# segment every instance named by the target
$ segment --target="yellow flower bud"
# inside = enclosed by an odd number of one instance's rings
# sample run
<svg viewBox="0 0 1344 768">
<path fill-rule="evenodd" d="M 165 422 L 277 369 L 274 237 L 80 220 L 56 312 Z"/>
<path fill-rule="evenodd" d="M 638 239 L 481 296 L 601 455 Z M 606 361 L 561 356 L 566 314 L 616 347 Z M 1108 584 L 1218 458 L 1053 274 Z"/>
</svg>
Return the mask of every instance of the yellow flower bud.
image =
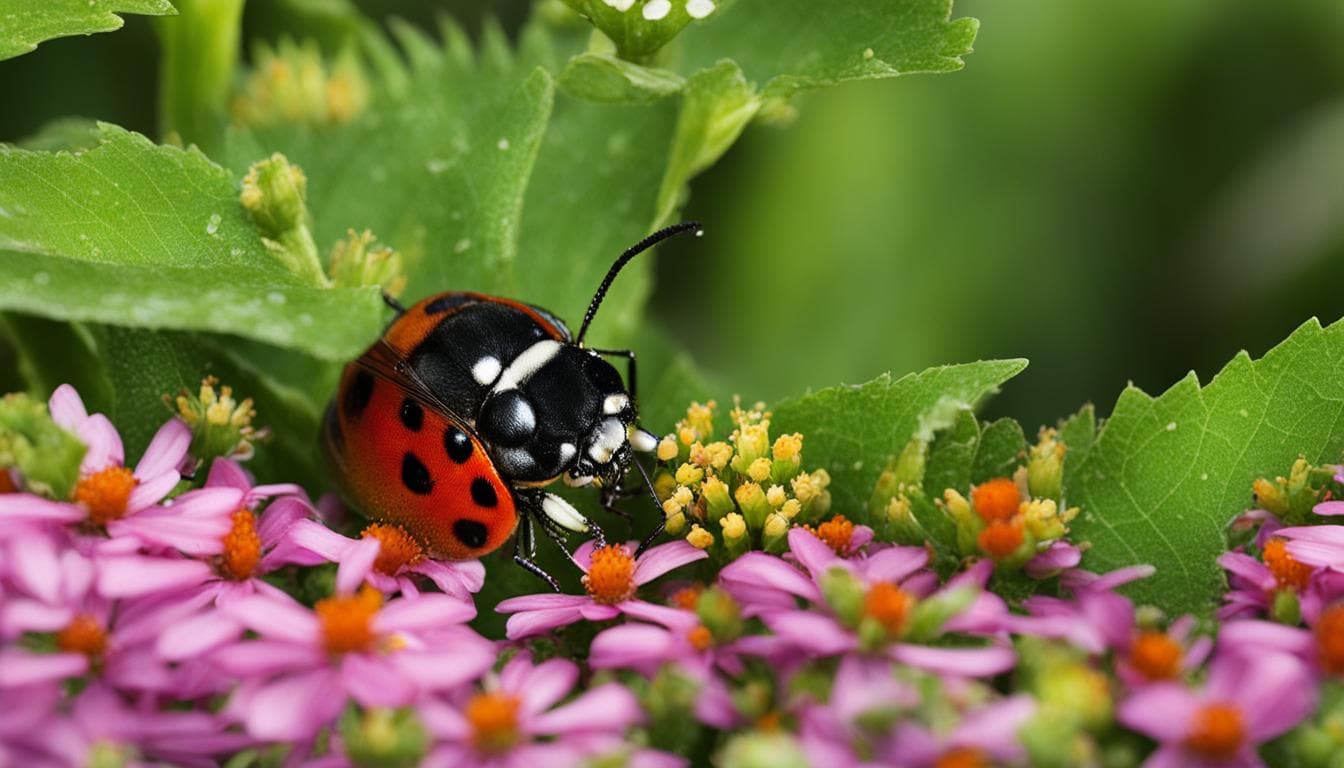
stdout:
<svg viewBox="0 0 1344 768">
<path fill-rule="evenodd" d="M 772 457 L 777 461 L 797 461 L 801 460 L 802 440 L 802 435 L 797 433 L 782 435 L 775 440 L 772 451 Z"/>
<path fill-rule="evenodd" d="M 704 480 L 701 486 L 701 493 L 706 503 L 707 509 L 707 515 L 710 520 L 717 520 L 736 509 L 731 497 L 728 485 L 716 477 L 709 477 Z"/>
<path fill-rule="evenodd" d="M 659 461 L 669 462 L 677 457 L 679 450 L 676 440 L 673 436 L 669 435 L 663 438 L 659 443 L 656 450 L 656 455 Z"/>
<path fill-rule="evenodd" d="M 801 510 L 801 503 L 796 499 L 791 498 L 785 501 L 783 505 L 779 508 L 778 513 L 790 521 L 797 516 Z"/>
<path fill-rule="evenodd" d="M 771 507 L 778 508 L 782 506 L 787 499 L 787 495 L 783 487 L 779 485 L 773 485 L 766 491 L 766 499 Z"/>
<path fill-rule="evenodd" d="M 688 427 L 683 427 L 678 430 L 678 439 L 683 445 L 688 446 L 692 445 L 696 440 L 696 435 L 694 431 Z"/>
<path fill-rule="evenodd" d="M 723 535 L 726 542 L 733 542 L 746 536 L 747 532 L 747 526 L 744 517 L 737 513 L 730 513 L 720 520 L 720 524 L 723 530 Z"/>
<path fill-rule="evenodd" d="M 757 459 L 750 464 L 747 471 L 748 476 L 755 482 L 760 483 L 767 481 L 770 477 L 771 464 L 770 460 L 762 457 Z"/>
<path fill-rule="evenodd" d="M 754 482 L 747 482 L 738 487 L 733 495 L 748 525 L 754 530 L 759 530 L 763 527 L 766 516 L 772 511 L 760 486 Z"/>
<path fill-rule="evenodd" d="M 703 550 L 708 548 L 714 544 L 714 537 L 712 533 L 697 524 L 693 524 L 691 530 L 686 536 L 686 541 L 696 548 Z"/>
<path fill-rule="evenodd" d="M 1046 542 L 1058 539 L 1065 535 L 1066 531 L 1064 524 L 1058 513 L 1056 502 L 1052 499 L 1033 499 L 1022 504 L 1022 511 L 1026 528 L 1038 542 Z"/>
<path fill-rule="evenodd" d="M 693 430 L 702 438 L 709 438 L 713 433 L 713 413 L 716 406 L 715 401 L 711 400 L 703 404 L 694 402 L 688 407 L 685 420 L 686 426 Z"/>
<path fill-rule="evenodd" d="M 705 475 L 703 470 L 689 463 L 685 463 L 678 467 L 675 476 L 678 483 L 684 486 L 693 486 L 699 484 Z"/>
<path fill-rule="evenodd" d="M 706 452 L 708 455 L 708 465 L 717 471 L 720 471 L 729 464 L 733 457 L 734 453 L 732 446 L 729 443 L 721 441 L 717 441 L 706 445 Z"/>
</svg>

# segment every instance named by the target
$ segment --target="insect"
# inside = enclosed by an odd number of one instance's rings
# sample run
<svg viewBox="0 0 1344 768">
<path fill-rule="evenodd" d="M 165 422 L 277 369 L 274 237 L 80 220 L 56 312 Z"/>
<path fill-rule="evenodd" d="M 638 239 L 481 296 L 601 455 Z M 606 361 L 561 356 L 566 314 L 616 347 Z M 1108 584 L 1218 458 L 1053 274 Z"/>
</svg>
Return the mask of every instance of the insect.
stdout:
<svg viewBox="0 0 1344 768">
<path fill-rule="evenodd" d="M 566 531 L 591 532 L 602 542 L 602 531 L 564 499 L 544 489 L 559 478 L 571 486 L 599 485 L 604 507 L 613 510 L 623 477 L 632 464 L 644 474 L 632 451 L 653 451 L 657 438 L 637 425 L 635 354 L 629 350 L 592 349 L 582 345 L 587 331 L 615 277 L 633 257 L 669 237 L 701 229 L 692 221 L 657 231 L 618 256 L 593 296 L 576 337 L 552 312 L 520 301 L 470 292 L 448 292 L 430 296 L 408 308 L 385 296 L 397 315 L 379 340 L 343 370 L 337 393 L 325 416 L 322 443 L 346 498 L 371 518 L 400 525 L 438 557 L 468 560 L 496 551 L 518 531 L 514 561 L 558 589 L 555 580 L 535 563 L 536 527 L 564 548 Z M 625 382 L 608 357 L 626 360 Z M 645 547 L 663 530 L 661 522 L 645 541 Z M 644 487 L 654 494 L 645 474 Z"/>
</svg>

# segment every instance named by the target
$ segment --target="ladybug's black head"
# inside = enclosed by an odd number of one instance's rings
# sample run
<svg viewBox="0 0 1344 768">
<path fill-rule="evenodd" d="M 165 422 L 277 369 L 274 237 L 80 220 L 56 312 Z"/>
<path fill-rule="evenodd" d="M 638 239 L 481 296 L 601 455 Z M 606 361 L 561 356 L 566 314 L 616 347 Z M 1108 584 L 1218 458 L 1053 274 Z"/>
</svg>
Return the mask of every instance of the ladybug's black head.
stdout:
<svg viewBox="0 0 1344 768">
<path fill-rule="evenodd" d="M 594 353 L 563 342 L 547 339 L 532 344 L 499 373 L 478 411 L 475 427 L 490 449 L 502 474 L 514 481 L 543 482 L 565 474 L 571 482 L 583 483 L 595 477 L 614 481 L 630 462 L 629 431 L 637 416 L 635 404 L 615 367 Z"/>
</svg>

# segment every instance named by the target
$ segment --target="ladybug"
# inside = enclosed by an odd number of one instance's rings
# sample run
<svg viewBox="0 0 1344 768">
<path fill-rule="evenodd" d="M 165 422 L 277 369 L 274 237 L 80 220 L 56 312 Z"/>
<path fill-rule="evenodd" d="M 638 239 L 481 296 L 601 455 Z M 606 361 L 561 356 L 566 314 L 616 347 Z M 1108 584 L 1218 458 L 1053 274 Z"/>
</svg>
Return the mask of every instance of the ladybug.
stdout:
<svg viewBox="0 0 1344 768">
<path fill-rule="evenodd" d="M 325 415 L 322 443 L 344 497 L 370 518 L 402 526 L 437 558 L 474 559 L 496 550 L 518 533 L 513 560 L 557 589 L 556 581 L 534 562 L 536 526 L 564 549 L 565 531 L 603 533 L 572 505 L 544 488 L 559 479 L 572 486 L 596 485 L 603 489 L 602 506 L 612 509 L 629 466 L 639 467 L 648 493 L 658 501 L 633 451 L 653 451 L 658 440 L 637 425 L 634 352 L 585 348 L 583 338 L 613 280 L 632 258 L 668 237 L 701 229 L 695 221 L 661 229 L 625 251 L 613 264 L 592 299 L 576 337 L 558 316 L 540 307 L 515 300 L 471 292 L 448 292 L 430 296 L 407 308 L 384 296 L 397 315 L 381 337 L 343 370 L 337 392 Z M 608 359 L 625 358 L 628 384 Z M 645 547 L 663 530 L 661 522 L 645 541 Z"/>
</svg>

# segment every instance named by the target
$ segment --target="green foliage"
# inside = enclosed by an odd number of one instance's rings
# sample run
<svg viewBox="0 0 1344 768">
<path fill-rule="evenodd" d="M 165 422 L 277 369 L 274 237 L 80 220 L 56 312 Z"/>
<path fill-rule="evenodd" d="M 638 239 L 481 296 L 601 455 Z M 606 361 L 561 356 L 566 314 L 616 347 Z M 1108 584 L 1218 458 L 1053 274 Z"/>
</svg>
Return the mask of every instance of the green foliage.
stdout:
<svg viewBox="0 0 1344 768">
<path fill-rule="evenodd" d="M 338 361 L 359 352 L 379 327 L 383 309 L 375 289 L 325 289 L 303 283 L 270 254 L 242 210 L 233 177 L 195 150 L 156 146 L 143 137 L 109 125 L 100 126 L 100 145 L 79 153 L 38 152 L 0 147 L 0 250 L 0 308 L 65 319 L 95 321 L 144 328 L 172 328 L 232 333 L 306 351 Z"/>
<path fill-rule="evenodd" d="M 34 50 L 39 43 L 54 38 L 75 35 L 83 35 L 120 29 L 124 22 L 118 13 L 129 13 L 158 15 L 175 13 L 169 0 L 40 0 L 0 0 L 0 60 L 11 58 Z"/>
<path fill-rule="evenodd" d="M 809 463 L 827 469 L 832 476 L 833 510 L 846 514 L 863 509 L 878 477 L 890 458 L 898 454 L 912 437 L 930 440 L 936 431 L 957 423 L 958 418 L 1026 367 L 1025 360 L 1001 360 L 938 367 L 894 379 L 888 374 L 862 385 L 829 388 L 780 403 L 773 410 L 772 430 L 803 433 Z M 961 439 L 962 443 L 973 440 L 969 426 Z"/>
<path fill-rule="evenodd" d="M 79 477 L 80 463 L 86 451 L 85 445 L 74 435 L 57 426 L 52 420 L 44 403 L 20 392 L 0 398 L 0 472 L 6 472 L 11 468 L 18 468 L 32 489 L 63 501 L 69 498 Z"/>
<path fill-rule="evenodd" d="M 1073 539 L 1092 542 L 1083 565 L 1093 570 L 1107 570 L 1137 563 L 1156 565 L 1156 575 L 1133 585 L 1129 591 L 1138 600 L 1162 606 L 1167 612 L 1211 615 L 1225 582 L 1216 558 L 1225 548 L 1225 528 L 1234 516 L 1251 505 L 1251 483 L 1256 477 L 1280 474 L 1301 453 L 1311 462 L 1335 462 L 1344 450 L 1344 322 L 1323 328 L 1314 319 L 1298 329 L 1286 340 L 1255 362 L 1243 351 L 1203 388 L 1193 373 L 1155 399 L 1132 385 L 1124 391 L 1082 460 L 1068 456 L 1064 488 L 1069 504 L 1082 505 L 1083 513 L 1073 524 Z M 1066 432 L 1086 434 L 1088 428 L 1069 425 Z"/>
</svg>

